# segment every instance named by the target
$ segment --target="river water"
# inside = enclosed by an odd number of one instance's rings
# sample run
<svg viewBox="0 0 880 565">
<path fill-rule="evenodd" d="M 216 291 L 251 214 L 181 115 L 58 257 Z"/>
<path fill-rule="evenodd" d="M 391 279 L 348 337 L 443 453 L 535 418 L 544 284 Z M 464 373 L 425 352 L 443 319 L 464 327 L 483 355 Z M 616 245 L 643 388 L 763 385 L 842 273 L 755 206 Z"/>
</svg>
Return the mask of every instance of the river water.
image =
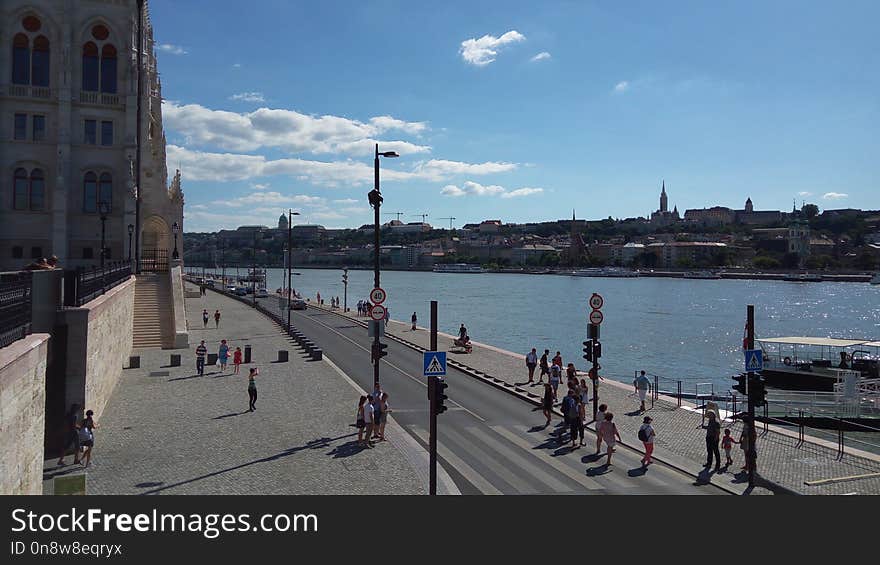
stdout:
<svg viewBox="0 0 880 565">
<path fill-rule="evenodd" d="M 589 296 L 596 291 L 604 297 L 601 331 L 603 376 L 631 383 L 634 371 L 641 369 L 662 377 L 686 380 L 685 392 L 697 382 L 714 383 L 716 391 L 727 391 L 733 383 L 731 376 L 743 370 L 742 342 L 747 303 L 755 304 L 756 336 L 814 336 L 880 340 L 880 287 L 862 283 L 806 283 L 775 281 L 571 277 L 562 275 L 478 274 L 384 271 L 380 278 L 392 320 L 408 321 L 415 310 L 420 327 L 429 326 L 429 301 L 439 301 L 439 330 L 456 335 L 460 324 L 464 322 L 472 339 L 526 355 L 531 347 L 561 352 L 565 363 L 572 362 L 580 369 L 588 368 L 580 350 L 586 337 Z M 342 270 L 303 269 L 292 280 L 297 293 L 314 301 L 318 291 L 328 304 L 331 295 L 343 298 Z M 358 299 L 366 298 L 373 283 L 373 271 L 349 270 L 348 305 L 353 309 Z M 283 269 L 268 269 L 269 293 L 282 286 Z"/>
</svg>

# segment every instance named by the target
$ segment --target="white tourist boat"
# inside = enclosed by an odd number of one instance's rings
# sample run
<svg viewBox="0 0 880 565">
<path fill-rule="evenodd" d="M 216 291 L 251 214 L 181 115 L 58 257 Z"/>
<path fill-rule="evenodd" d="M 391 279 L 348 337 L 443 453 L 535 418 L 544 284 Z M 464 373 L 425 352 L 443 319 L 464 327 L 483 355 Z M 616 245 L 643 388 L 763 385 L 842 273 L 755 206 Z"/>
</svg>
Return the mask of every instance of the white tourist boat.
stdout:
<svg viewBox="0 0 880 565">
<path fill-rule="evenodd" d="M 435 272 L 450 273 L 484 273 L 488 271 L 476 264 L 456 263 L 454 264 L 438 264 L 434 265 L 433 270 Z"/>
<path fill-rule="evenodd" d="M 832 391 L 850 374 L 858 379 L 868 379 L 872 380 L 880 378 L 880 341 L 861 339 L 848 339 L 794 336 L 756 339 L 756 343 L 763 353 L 763 369 L 761 373 L 770 387 L 801 390 Z"/>
<path fill-rule="evenodd" d="M 589 277 L 622 277 L 626 278 L 637 277 L 639 276 L 639 271 L 615 267 L 605 267 L 601 268 L 587 268 L 576 270 L 571 273 L 572 276 Z"/>
<path fill-rule="evenodd" d="M 800 273 L 786 275 L 783 279 L 784 281 L 793 282 L 822 282 L 822 276 L 818 274 Z"/>
</svg>

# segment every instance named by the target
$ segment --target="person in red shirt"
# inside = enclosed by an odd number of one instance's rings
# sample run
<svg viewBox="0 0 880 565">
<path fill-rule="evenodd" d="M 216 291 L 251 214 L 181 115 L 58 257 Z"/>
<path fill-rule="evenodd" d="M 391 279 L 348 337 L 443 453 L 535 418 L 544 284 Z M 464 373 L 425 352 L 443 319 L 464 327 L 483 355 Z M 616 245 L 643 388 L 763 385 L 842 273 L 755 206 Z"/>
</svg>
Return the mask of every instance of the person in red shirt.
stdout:
<svg viewBox="0 0 880 565">
<path fill-rule="evenodd" d="M 556 354 L 552 360 L 552 364 L 555 365 L 559 366 L 560 370 L 560 372 L 563 368 L 563 362 L 560 351 L 557 351 Z"/>
<path fill-rule="evenodd" d="M 240 368 L 242 361 L 242 352 L 240 347 L 236 347 L 233 356 L 234 374 L 239 374 Z"/>
</svg>

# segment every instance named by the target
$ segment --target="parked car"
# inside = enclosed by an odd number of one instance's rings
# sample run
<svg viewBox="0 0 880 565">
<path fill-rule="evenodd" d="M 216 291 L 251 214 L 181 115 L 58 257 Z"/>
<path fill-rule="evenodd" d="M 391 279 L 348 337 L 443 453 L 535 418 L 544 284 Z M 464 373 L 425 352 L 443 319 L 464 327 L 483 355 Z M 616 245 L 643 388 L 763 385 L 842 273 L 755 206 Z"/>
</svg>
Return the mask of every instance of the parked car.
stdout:
<svg viewBox="0 0 880 565">
<path fill-rule="evenodd" d="M 234 291 L 234 293 L 238 296 L 245 296 L 249 293 L 249 289 L 245 287 L 236 287 Z"/>
<path fill-rule="evenodd" d="M 303 299 L 296 298 L 292 300 L 292 309 L 297 310 L 305 310 L 307 307 L 306 303 Z"/>
<path fill-rule="evenodd" d="M 236 289 L 236 286 L 234 285 L 228 285 L 225 287 L 227 292 L 234 293 L 235 293 Z"/>
<path fill-rule="evenodd" d="M 268 294 L 267 289 L 263 288 L 258 288 L 255 293 L 255 297 L 258 298 L 267 298 Z"/>
</svg>

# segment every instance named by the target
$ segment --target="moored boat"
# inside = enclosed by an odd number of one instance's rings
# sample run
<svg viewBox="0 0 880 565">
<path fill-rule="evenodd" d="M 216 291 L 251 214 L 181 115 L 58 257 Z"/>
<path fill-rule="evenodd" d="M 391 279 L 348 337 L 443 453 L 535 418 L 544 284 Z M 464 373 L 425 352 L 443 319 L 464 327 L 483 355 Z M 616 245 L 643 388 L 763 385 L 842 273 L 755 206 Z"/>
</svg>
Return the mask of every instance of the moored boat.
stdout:
<svg viewBox="0 0 880 565">
<path fill-rule="evenodd" d="M 683 278 L 690 279 L 719 279 L 722 277 L 720 275 L 714 272 L 710 271 L 691 271 L 684 274 Z"/>
<path fill-rule="evenodd" d="M 434 265 L 433 270 L 434 272 L 453 273 L 484 273 L 487 271 L 479 265 L 475 264 L 457 263 L 453 264 L 438 264 Z"/>
<path fill-rule="evenodd" d="M 762 350 L 763 366 L 761 373 L 770 387 L 785 389 L 823 391 L 835 391 L 835 385 L 850 379 L 875 379 L 880 377 L 880 342 L 862 339 L 847 339 L 794 336 L 756 339 L 756 345 Z"/>
<path fill-rule="evenodd" d="M 801 273 L 787 274 L 783 279 L 784 281 L 793 282 L 822 282 L 822 276 L 818 274 Z"/>
</svg>

